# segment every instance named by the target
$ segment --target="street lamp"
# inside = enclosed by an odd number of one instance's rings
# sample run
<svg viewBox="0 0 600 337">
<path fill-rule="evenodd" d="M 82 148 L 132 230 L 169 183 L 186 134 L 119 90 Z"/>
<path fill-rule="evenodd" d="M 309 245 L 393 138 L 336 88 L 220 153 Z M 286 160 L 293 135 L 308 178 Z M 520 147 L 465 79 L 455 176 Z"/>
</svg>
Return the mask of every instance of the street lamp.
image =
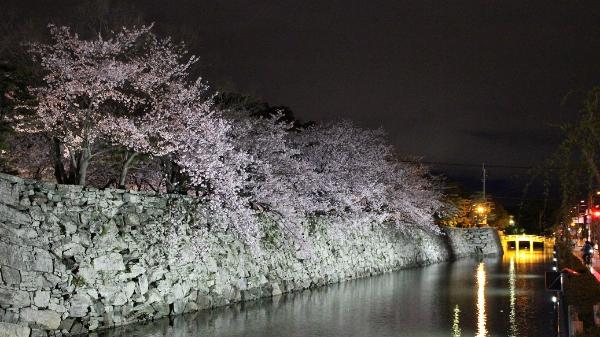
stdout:
<svg viewBox="0 0 600 337">
<path fill-rule="evenodd" d="M 486 210 L 485 206 L 481 205 L 478 205 L 476 209 L 477 213 L 480 213 L 478 214 L 483 215 L 486 211 Z"/>
<path fill-rule="evenodd" d="M 478 224 L 483 225 L 487 225 L 487 216 L 490 212 L 490 208 L 486 202 L 485 201 L 480 203 L 474 204 L 474 209 L 473 209 L 477 216 L 477 220 Z"/>
</svg>

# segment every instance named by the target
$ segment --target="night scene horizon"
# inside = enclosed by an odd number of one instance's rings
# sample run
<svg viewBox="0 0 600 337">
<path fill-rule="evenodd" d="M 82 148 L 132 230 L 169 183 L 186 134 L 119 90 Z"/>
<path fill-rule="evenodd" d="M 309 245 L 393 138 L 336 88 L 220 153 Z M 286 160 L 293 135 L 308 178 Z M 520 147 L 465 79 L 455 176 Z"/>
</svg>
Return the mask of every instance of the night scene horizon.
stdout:
<svg viewBox="0 0 600 337">
<path fill-rule="evenodd" d="M 58 0 L 4 0 L 0 5 L 0 336 L 282 336 L 549 336 L 597 336 L 596 316 L 600 293 L 600 3 L 592 1 L 350 1 Z"/>
</svg>

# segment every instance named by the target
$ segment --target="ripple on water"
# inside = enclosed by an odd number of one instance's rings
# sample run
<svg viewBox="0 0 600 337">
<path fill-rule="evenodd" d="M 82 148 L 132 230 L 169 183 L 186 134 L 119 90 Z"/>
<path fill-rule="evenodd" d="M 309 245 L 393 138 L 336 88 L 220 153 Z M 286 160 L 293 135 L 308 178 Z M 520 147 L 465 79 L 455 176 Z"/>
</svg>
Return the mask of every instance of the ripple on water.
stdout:
<svg viewBox="0 0 600 337">
<path fill-rule="evenodd" d="M 549 269 L 550 257 L 538 252 L 534 257 L 521 254 L 506 254 L 503 258 L 466 259 L 419 268 L 399 271 L 369 278 L 361 279 L 302 292 L 171 318 L 167 318 L 144 324 L 137 324 L 102 332 L 99 337 L 165 337 L 242 336 L 246 337 L 305 336 L 405 336 L 409 337 L 468 336 L 492 337 L 499 336 L 552 336 L 552 317 L 553 307 L 548 293 L 544 291 L 543 272 Z"/>
</svg>

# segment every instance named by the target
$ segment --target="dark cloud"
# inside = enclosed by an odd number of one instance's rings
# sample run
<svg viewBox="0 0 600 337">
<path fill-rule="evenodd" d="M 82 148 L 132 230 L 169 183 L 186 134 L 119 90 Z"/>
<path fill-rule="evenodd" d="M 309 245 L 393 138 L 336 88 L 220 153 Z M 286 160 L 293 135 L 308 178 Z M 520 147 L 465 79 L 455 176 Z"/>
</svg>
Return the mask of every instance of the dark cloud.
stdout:
<svg viewBox="0 0 600 337">
<path fill-rule="evenodd" d="M 573 111 L 561 106 L 562 97 L 572 89 L 589 88 L 600 80 L 600 1 L 486 1 L 392 0 L 296 1 L 284 0 L 267 2 L 179 0 L 136 0 L 126 2 L 135 6 L 147 21 L 155 21 L 157 29 L 179 33 L 191 42 L 192 48 L 202 57 L 206 76 L 216 87 L 232 88 L 259 96 L 274 105 L 289 105 L 301 119 L 312 120 L 351 119 L 366 127 L 384 126 L 392 140 L 402 152 L 423 157 L 427 160 L 466 163 L 484 162 L 520 166 L 534 165 L 550 155 L 560 137 L 551 125 L 574 119 Z M 8 4 L 26 10 L 28 16 L 51 20 L 64 14 L 73 2 L 20 0 Z M 439 167 L 457 178 L 473 175 L 472 171 Z M 499 178 L 508 179 L 520 172 L 504 170 Z"/>
</svg>

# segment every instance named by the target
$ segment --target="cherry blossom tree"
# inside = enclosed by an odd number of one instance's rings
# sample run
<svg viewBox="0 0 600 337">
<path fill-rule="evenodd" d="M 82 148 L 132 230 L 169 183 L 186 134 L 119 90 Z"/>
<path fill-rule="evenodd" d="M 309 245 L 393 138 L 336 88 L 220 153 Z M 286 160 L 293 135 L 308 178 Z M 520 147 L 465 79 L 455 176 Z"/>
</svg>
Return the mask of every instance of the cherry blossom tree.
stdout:
<svg viewBox="0 0 600 337">
<path fill-rule="evenodd" d="M 46 85 L 31 89 L 38 100 L 34 118 L 21 118 L 18 130 L 30 133 L 41 132 L 47 134 L 52 140 L 53 155 L 57 182 L 85 184 L 87 170 L 93 158 L 104 151 L 114 151 L 114 147 L 125 148 L 119 185 L 123 185 L 129 168 L 139 152 L 160 155 L 173 151 L 165 144 L 172 144 L 172 139 L 163 139 L 165 135 L 156 130 L 164 118 L 156 119 L 172 109 L 172 97 L 179 94 L 181 88 L 191 87 L 194 94 L 206 100 L 206 87 L 198 83 L 187 85 L 190 67 L 197 61 L 196 57 L 185 58 L 186 53 L 183 46 L 174 44 L 168 39 L 159 39 L 150 32 L 151 26 L 123 30 L 108 38 L 100 36 L 92 40 L 82 40 L 67 28 L 50 25 L 51 44 L 30 43 L 30 52 L 46 72 L 44 79 Z M 69 162 L 66 169 L 60 159 L 60 153 L 68 153 Z M 193 96 L 193 103 L 197 102 L 201 98 Z"/>
<path fill-rule="evenodd" d="M 185 176 L 191 186 L 168 186 L 167 190 L 189 191 L 194 190 L 203 203 L 206 217 L 211 219 L 213 225 L 225 230 L 230 228 L 253 247 L 257 247 L 260 233 L 247 199 L 240 193 L 246 171 L 245 167 L 251 158 L 239 151 L 229 142 L 228 133 L 231 127 L 214 108 L 206 85 L 199 79 L 190 81 L 190 68 L 197 60 L 195 56 L 187 57 L 184 46 L 172 43 L 170 39 L 160 39 L 151 33 L 151 26 L 129 29 L 125 28 L 107 38 L 101 36 L 85 41 L 65 27 L 57 27 L 50 25 L 50 33 L 52 40 L 51 44 L 30 43 L 30 51 L 46 72 L 44 86 L 31 89 L 37 100 L 33 118 L 17 117 L 19 131 L 34 134 L 44 134 L 50 138 L 56 179 L 59 183 L 85 184 L 90 164 L 107 153 L 123 154 L 118 185 L 124 186 L 127 179 L 128 171 L 140 154 L 163 159 L 181 176 Z M 65 155 L 69 164 L 64 165 Z"/>
<path fill-rule="evenodd" d="M 401 230 L 412 224 L 434 231 L 438 231 L 433 221 L 433 215 L 440 205 L 439 196 L 430 181 L 425 176 L 426 171 L 417 165 L 404 163 L 394 158 L 394 148 L 387 143 L 384 132 L 380 129 L 374 130 L 367 130 L 356 127 L 348 122 L 341 122 L 315 126 L 294 135 L 294 143 L 301 153 L 302 158 L 310 163 L 314 170 L 310 176 L 315 181 L 306 185 L 312 187 L 304 192 L 314 196 L 317 200 L 315 211 L 325 214 L 372 218 L 380 222 L 391 221 Z"/>
<path fill-rule="evenodd" d="M 84 40 L 65 27 L 50 26 L 52 42 L 48 44 L 32 43 L 29 50 L 45 71 L 44 86 L 31 89 L 37 100 L 32 114 L 16 114 L 17 130 L 36 137 L 47 137 L 49 153 L 45 160 L 51 161 L 57 182 L 84 184 L 91 180 L 96 185 L 115 183 L 122 187 L 133 184 L 139 188 L 145 184 L 158 191 L 194 194 L 199 203 L 198 215 L 210 230 L 229 231 L 246 242 L 255 253 L 259 251 L 264 232 L 259 215 L 263 214 L 275 219 L 276 228 L 303 251 L 310 251 L 311 219 L 324 219 L 330 222 L 334 239 L 343 239 L 344 228 L 366 229 L 375 224 L 394 224 L 398 230 L 407 231 L 413 226 L 437 232 L 432 216 L 441 207 L 440 197 L 425 168 L 398 160 L 383 131 L 363 129 L 346 122 L 306 126 L 289 120 L 292 112 L 278 114 L 271 111 L 255 115 L 236 108 L 216 107 L 207 85 L 200 79 L 191 79 L 191 68 L 198 58 L 186 55 L 185 46 L 154 36 L 149 26 L 122 30 L 107 37 Z"/>
<path fill-rule="evenodd" d="M 225 115 L 233 125 L 229 133 L 235 148 L 249 156 L 251 160 L 246 167 L 246 178 L 243 183 L 242 194 L 246 196 L 252 208 L 258 212 L 267 213 L 274 219 L 286 238 L 297 244 L 300 249 L 306 251 L 310 249 L 305 233 L 306 215 L 312 214 L 317 207 L 313 195 L 304 191 L 311 189 L 307 184 L 313 184 L 317 180 L 309 178 L 313 170 L 307 165 L 311 164 L 299 158 L 300 152 L 289 144 L 289 134 L 293 128 L 293 124 L 285 120 L 281 114 L 275 114 L 271 117 L 262 117 L 249 115 L 246 111 L 229 110 Z"/>
<path fill-rule="evenodd" d="M 408 231 L 411 225 L 438 232 L 432 218 L 440 205 L 438 194 L 423 168 L 417 165 L 405 163 L 395 159 L 393 147 L 387 143 L 383 130 L 367 130 L 356 127 L 348 122 L 325 124 L 297 132 L 290 123 L 282 122 L 281 116 L 276 115 L 271 118 L 255 118 L 243 113 L 229 112 L 227 116 L 234 126 L 230 132 L 235 146 L 252 157 L 244 190 L 248 195 L 253 206 L 260 211 L 268 211 L 278 217 L 279 225 L 286 236 L 306 250 L 311 250 L 306 236 L 308 220 L 313 217 L 328 218 L 330 223 L 353 228 L 385 222 L 394 223 L 399 230 Z M 336 236 L 339 240 L 342 232 L 338 231 Z"/>
</svg>

